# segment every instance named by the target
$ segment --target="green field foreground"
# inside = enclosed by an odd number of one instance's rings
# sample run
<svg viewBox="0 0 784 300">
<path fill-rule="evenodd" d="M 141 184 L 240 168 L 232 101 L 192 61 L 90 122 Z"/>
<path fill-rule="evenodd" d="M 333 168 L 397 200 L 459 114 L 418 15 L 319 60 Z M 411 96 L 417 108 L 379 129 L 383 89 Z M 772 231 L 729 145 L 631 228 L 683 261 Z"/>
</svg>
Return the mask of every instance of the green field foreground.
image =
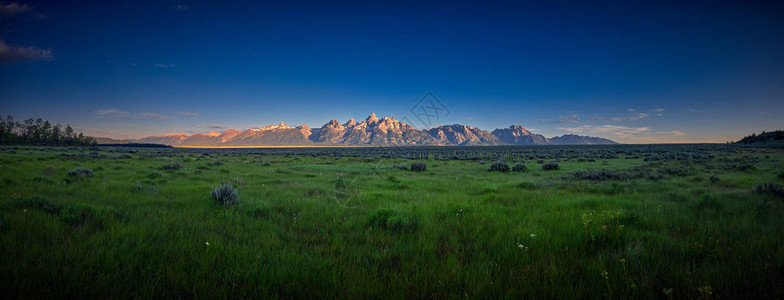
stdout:
<svg viewBox="0 0 784 300">
<path fill-rule="evenodd" d="M 343 157 L 249 153 L 197 149 L 153 150 L 147 149 L 6 147 L 0 153 L 0 287 L 4 298 L 544 298 L 662 298 L 689 299 L 784 298 L 784 201 L 774 188 L 784 183 L 784 150 L 737 148 L 701 158 L 692 157 L 649 161 L 623 153 L 608 159 L 558 158 L 559 170 L 544 171 L 541 164 L 556 160 L 507 155 L 508 164 L 525 163 L 527 171 L 489 172 L 493 160 L 505 154 L 489 152 L 484 160 Z M 226 207 L 211 199 L 212 188 L 227 182 L 237 187 L 240 204 Z M 416 172 L 398 168 L 419 161 L 427 163 L 427 171 Z M 92 169 L 94 176 L 69 175 L 69 170 L 81 167 Z"/>
</svg>

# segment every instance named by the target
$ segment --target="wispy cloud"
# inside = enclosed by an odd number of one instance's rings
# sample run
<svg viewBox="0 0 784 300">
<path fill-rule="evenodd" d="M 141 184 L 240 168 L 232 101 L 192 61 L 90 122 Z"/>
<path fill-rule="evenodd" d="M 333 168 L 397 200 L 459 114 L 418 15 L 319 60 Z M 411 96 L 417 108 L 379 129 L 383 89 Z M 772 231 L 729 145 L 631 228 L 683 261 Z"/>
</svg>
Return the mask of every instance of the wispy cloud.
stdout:
<svg viewBox="0 0 784 300">
<path fill-rule="evenodd" d="M 561 127 L 560 129 L 572 134 L 598 136 L 608 138 L 625 143 L 671 143 L 694 142 L 707 142 L 705 141 L 693 141 L 682 138 L 688 135 L 684 132 L 676 130 L 670 131 L 666 131 L 654 130 L 648 127 L 634 127 L 605 124 L 603 125 L 584 125 L 576 127 Z"/>
<path fill-rule="evenodd" d="M 644 118 L 647 118 L 649 115 L 645 113 L 637 113 L 628 117 L 628 120 L 633 121 L 637 121 Z"/>
<path fill-rule="evenodd" d="M 157 63 L 153 65 L 158 68 L 174 68 L 178 66 L 175 64 L 161 64 Z"/>
<path fill-rule="evenodd" d="M 42 60 L 51 61 L 53 58 L 53 54 L 51 49 L 47 50 L 33 47 L 23 47 L 10 45 L 6 44 L 4 40 L 0 38 L 0 65 L 8 64 L 18 62 L 27 61 Z"/>
<path fill-rule="evenodd" d="M 540 122 L 548 123 L 565 124 L 579 124 L 583 123 L 581 120 L 580 116 L 577 114 L 572 113 L 572 114 L 563 115 L 559 116 L 557 120 L 547 119 L 539 119 Z"/>
<path fill-rule="evenodd" d="M 177 112 L 177 115 L 180 115 L 190 117 L 198 116 L 200 114 L 196 112 Z"/>
<path fill-rule="evenodd" d="M 626 116 L 614 117 L 593 117 L 588 121 L 605 123 L 608 122 L 613 122 L 611 123 L 621 122 L 638 121 L 645 118 L 649 117 L 650 115 L 646 113 L 632 113 Z M 634 110 L 629 110 L 632 111 Z"/>
<path fill-rule="evenodd" d="M 103 118 L 125 118 L 130 117 L 133 115 L 130 113 L 125 111 L 121 111 L 116 109 L 106 109 L 102 110 L 95 110 L 94 113 L 97 116 Z"/>
<path fill-rule="evenodd" d="M 188 10 L 188 6 L 183 4 L 179 4 L 174 7 L 175 12 L 176 11 L 184 11 Z"/>
<path fill-rule="evenodd" d="M 169 117 L 164 115 L 153 113 L 145 112 L 143 113 L 139 113 L 138 116 L 145 118 L 157 119 L 160 120 L 164 119 L 168 119 Z"/>
<path fill-rule="evenodd" d="M 565 115 L 559 116 L 559 120 L 555 123 L 568 124 L 577 124 L 581 123 L 580 118 L 580 116 L 576 114 L 567 114 L 569 115 Z"/>
<path fill-rule="evenodd" d="M 669 133 L 676 136 L 685 136 L 686 134 L 686 133 L 679 131 L 676 130 L 674 131 L 667 132 Z"/>
<path fill-rule="evenodd" d="M 243 128 L 250 128 L 250 126 L 235 124 L 234 125 L 228 124 L 210 123 L 208 124 L 198 124 L 190 125 L 194 128 L 199 129 L 220 130 L 224 130 L 232 128 L 242 129 Z"/>
<path fill-rule="evenodd" d="M 116 109 L 104 109 L 100 110 L 95 110 L 94 113 L 96 117 L 103 118 L 145 118 L 162 120 L 163 119 L 168 119 L 171 117 L 164 115 L 155 113 L 147 112 L 143 112 L 133 113 Z"/>
<path fill-rule="evenodd" d="M 15 2 L 7 3 L 0 3 L 0 18 L 5 18 L 10 17 L 15 15 L 24 14 L 29 12 L 33 9 L 29 5 L 25 4 L 20 4 Z"/>
<path fill-rule="evenodd" d="M 645 132 L 651 129 L 648 127 L 632 127 L 606 124 L 608 125 L 584 125 L 576 127 L 560 127 L 559 129 L 567 132 L 576 134 L 605 136 L 610 135 L 616 137 L 625 138 L 630 137 L 641 132 Z"/>
</svg>

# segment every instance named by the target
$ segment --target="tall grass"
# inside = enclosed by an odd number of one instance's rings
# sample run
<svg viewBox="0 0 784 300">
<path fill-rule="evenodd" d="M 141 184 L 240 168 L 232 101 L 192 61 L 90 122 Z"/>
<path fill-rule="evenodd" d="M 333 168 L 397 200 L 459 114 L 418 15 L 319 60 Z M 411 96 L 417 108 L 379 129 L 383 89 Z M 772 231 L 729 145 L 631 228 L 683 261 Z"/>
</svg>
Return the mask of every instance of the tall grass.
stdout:
<svg viewBox="0 0 784 300">
<path fill-rule="evenodd" d="M 170 157 L 140 150 L 132 159 L 113 160 L 102 151 L 102 158 L 76 157 L 64 160 L 57 152 L 21 147 L 14 153 L 0 152 L 0 288 L 8 298 L 424 298 L 705 298 L 782 298 L 784 291 L 779 279 L 784 277 L 784 221 L 781 200 L 766 187 L 759 194 L 754 187 L 767 182 L 784 183 L 777 175 L 784 169 L 784 151 L 744 150 L 722 159 L 751 157 L 757 160 L 755 171 L 720 168 L 725 162 L 716 158 L 699 164 L 675 160 L 647 162 L 642 159 L 608 158 L 606 163 L 572 160 L 560 162 L 557 170 L 530 169 L 521 173 L 486 172 L 486 167 L 471 161 L 430 161 L 424 173 L 391 168 L 379 177 L 363 158 L 288 157 L 284 155 L 231 155 L 216 150 L 207 157 L 189 156 L 189 151 L 172 152 Z M 229 207 L 217 205 L 212 190 L 227 179 L 241 185 L 242 202 Z M 644 176 L 575 180 L 574 171 L 601 169 L 627 174 L 660 174 L 656 181 Z M 94 177 L 65 184 L 69 170 L 79 167 L 94 169 Z M 691 163 L 695 171 L 658 173 L 658 168 L 687 169 Z M 160 168 L 175 159 L 183 168 L 164 171 Z M 384 166 L 403 163 L 397 158 L 375 160 Z M 710 182 L 709 173 L 721 177 L 721 182 Z"/>
</svg>

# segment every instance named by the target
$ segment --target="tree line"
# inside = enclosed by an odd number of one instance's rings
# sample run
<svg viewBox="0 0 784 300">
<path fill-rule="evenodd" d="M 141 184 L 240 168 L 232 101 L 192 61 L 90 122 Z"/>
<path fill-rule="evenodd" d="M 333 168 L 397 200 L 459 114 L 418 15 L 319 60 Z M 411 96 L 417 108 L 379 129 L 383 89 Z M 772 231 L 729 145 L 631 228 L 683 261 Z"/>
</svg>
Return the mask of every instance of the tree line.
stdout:
<svg viewBox="0 0 784 300">
<path fill-rule="evenodd" d="M 749 144 L 763 142 L 777 141 L 784 140 L 784 131 L 780 130 L 769 132 L 763 131 L 761 134 L 757 135 L 754 132 L 752 135 L 744 137 L 736 143 L 745 144 Z"/>
<path fill-rule="evenodd" d="M 7 116 L 4 121 L 0 116 L 0 144 L 5 145 L 13 144 L 20 145 L 96 145 L 96 141 L 91 137 L 85 136 L 80 132 L 75 132 L 73 128 L 69 125 L 63 126 L 59 124 L 53 125 L 49 121 L 45 121 L 40 118 L 36 119 L 32 118 L 19 122 L 14 120 L 12 116 Z"/>
</svg>

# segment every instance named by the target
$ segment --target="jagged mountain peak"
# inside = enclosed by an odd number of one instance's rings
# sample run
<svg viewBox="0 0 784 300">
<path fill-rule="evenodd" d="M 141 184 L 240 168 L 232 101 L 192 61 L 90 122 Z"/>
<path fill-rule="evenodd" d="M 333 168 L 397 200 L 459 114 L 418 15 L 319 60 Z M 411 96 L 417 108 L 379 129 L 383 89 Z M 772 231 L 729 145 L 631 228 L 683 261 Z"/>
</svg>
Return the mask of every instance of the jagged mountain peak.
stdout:
<svg viewBox="0 0 784 300">
<path fill-rule="evenodd" d="M 353 118 L 351 118 L 342 126 L 347 127 L 352 127 L 358 124 L 358 122 Z"/>
<path fill-rule="evenodd" d="M 352 118 L 342 125 L 336 120 L 331 120 L 319 128 L 313 129 L 304 124 L 292 128 L 284 122 L 274 125 L 244 130 L 230 129 L 220 132 L 198 133 L 190 136 L 180 133 L 162 135 L 135 140 L 136 142 L 155 143 L 178 146 L 256 146 L 279 145 L 303 146 L 310 145 L 366 145 L 379 146 L 432 145 L 511 145 L 582 144 L 610 144 L 615 142 L 606 139 L 569 134 L 549 139 L 541 135 L 532 133 L 520 125 L 512 125 L 507 128 L 496 129 L 491 132 L 468 125 L 458 124 L 444 125 L 425 130 L 419 130 L 392 117 L 385 116 L 379 119 L 375 113 L 371 113 L 366 119 L 359 123 Z"/>
<path fill-rule="evenodd" d="M 471 126 L 459 124 L 453 124 L 449 125 L 444 125 L 425 130 L 425 132 L 431 135 L 444 144 L 461 145 L 499 145 L 504 144 L 498 138 L 488 131 L 476 128 Z"/>
<path fill-rule="evenodd" d="M 187 137 L 187 135 L 183 133 L 169 133 L 165 134 L 156 136 L 153 137 Z"/>
<path fill-rule="evenodd" d="M 492 131 L 492 134 L 498 137 L 502 141 L 507 144 L 518 145 L 535 145 L 550 144 L 550 140 L 543 136 L 538 134 L 534 134 L 529 131 L 524 127 L 520 125 L 511 125 L 510 127 L 501 129 L 496 129 Z"/>
<path fill-rule="evenodd" d="M 365 119 L 365 123 L 370 124 L 376 123 L 380 121 L 379 120 L 376 115 L 375 112 L 373 112 Z"/>
</svg>

